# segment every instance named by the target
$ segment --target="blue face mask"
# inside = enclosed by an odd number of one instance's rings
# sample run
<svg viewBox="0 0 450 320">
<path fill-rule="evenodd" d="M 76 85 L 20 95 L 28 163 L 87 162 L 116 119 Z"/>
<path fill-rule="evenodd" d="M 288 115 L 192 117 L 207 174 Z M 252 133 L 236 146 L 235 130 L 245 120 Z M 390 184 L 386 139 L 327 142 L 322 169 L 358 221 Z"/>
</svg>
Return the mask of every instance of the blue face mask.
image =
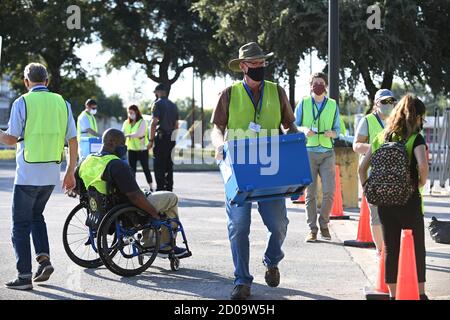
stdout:
<svg viewBox="0 0 450 320">
<path fill-rule="evenodd" d="M 120 145 L 115 148 L 114 153 L 116 155 L 121 159 L 124 159 L 127 153 L 127 146 L 125 145 Z"/>
</svg>

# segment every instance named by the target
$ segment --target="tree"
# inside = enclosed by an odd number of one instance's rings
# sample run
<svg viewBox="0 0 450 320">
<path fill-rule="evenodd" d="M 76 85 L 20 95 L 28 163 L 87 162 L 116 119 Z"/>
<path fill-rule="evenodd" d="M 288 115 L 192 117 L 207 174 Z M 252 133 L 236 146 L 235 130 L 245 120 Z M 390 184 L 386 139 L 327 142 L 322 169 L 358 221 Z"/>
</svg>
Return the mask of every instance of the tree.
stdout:
<svg viewBox="0 0 450 320">
<path fill-rule="evenodd" d="M 49 90 L 60 92 L 64 77 L 84 75 L 84 71 L 80 66 L 80 60 L 74 53 L 75 48 L 91 41 L 90 36 L 92 32 L 91 16 L 92 12 L 88 2 L 79 0 L 75 1 L 71 0 L 29 0 L 25 1 L 4 0 L 0 1 L 0 32 L 3 37 L 2 72 L 11 74 L 13 87 L 19 91 L 23 91 L 23 69 L 25 65 L 32 61 L 42 62 L 47 66 L 50 77 Z M 71 5 L 77 5 L 81 8 L 80 29 L 69 29 L 67 22 L 71 15 L 67 10 Z"/>
<path fill-rule="evenodd" d="M 314 30 L 321 23 L 317 18 L 317 1 L 313 3 L 302 0 L 283 0 L 279 1 L 261 0 L 230 1 L 222 0 L 212 2 L 207 0 L 200 0 L 194 4 L 194 10 L 198 11 L 202 17 L 217 27 L 216 36 L 235 51 L 227 57 L 226 61 L 230 60 L 230 57 L 235 56 L 238 49 L 242 44 L 253 41 L 257 42 L 264 50 L 275 52 L 275 58 L 267 70 L 268 78 L 272 76 L 281 77 L 287 76 L 289 83 L 289 99 L 293 108 L 295 103 L 295 82 L 300 60 L 313 44 L 314 38 Z"/>
<path fill-rule="evenodd" d="M 441 63 L 444 61 L 449 62 L 448 43 L 448 33 L 442 42 L 440 30 L 446 30 L 448 22 L 448 2 L 444 1 L 393 0 L 376 3 L 381 10 L 382 29 L 369 29 L 366 22 L 369 17 L 367 13 L 367 8 L 374 4 L 372 0 L 340 0 L 341 81 L 351 94 L 362 77 L 371 105 L 375 94 L 379 88 L 392 88 L 394 76 L 398 76 L 408 83 L 412 84 L 419 83 L 423 85 L 428 83 L 434 92 L 449 92 L 448 63 Z M 327 38 L 323 35 L 318 43 L 319 56 L 325 60 L 327 56 Z M 323 12 L 324 20 L 327 12 Z"/>
<path fill-rule="evenodd" d="M 124 108 L 123 103 L 119 96 L 115 94 L 110 96 L 106 96 L 102 89 L 97 85 L 94 79 L 90 78 L 80 78 L 74 79 L 66 78 L 63 82 L 61 89 L 64 93 L 64 98 L 68 100 L 71 104 L 73 114 L 75 118 L 85 109 L 84 103 L 89 98 L 95 99 L 98 104 L 98 117 L 114 117 L 119 120 L 126 116 L 126 111 Z"/>
<path fill-rule="evenodd" d="M 133 62 L 139 64 L 144 70 L 149 78 L 155 82 L 162 83 L 169 87 L 176 82 L 183 71 L 188 68 L 193 67 L 202 75 L 215 70 L 212 66 L 216 64 L 214 59 L 208 55 L 208 46 L 215 46 L 210 25 L 199 18 L 198 14 L 190 10 L 192 1 L 182 0 L 130 1 L 94 0 L 93 2 L 99 15 L 96 27 L 99 32 L 103 46 L 112 52 L 113 56 L 109 62 L 109 67 L 117 68 L 128 65 Z"/>
</svg>

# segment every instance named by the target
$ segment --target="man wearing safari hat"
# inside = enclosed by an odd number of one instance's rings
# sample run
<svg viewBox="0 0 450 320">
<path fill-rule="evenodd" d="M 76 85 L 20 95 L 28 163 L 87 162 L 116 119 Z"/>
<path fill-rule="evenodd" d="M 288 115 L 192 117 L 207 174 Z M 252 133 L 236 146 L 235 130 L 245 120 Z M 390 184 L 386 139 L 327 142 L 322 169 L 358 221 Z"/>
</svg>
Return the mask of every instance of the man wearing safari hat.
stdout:
<svg viewBox="0 0 450 320">
<path fill-rule="evenodd" d="M 229 61 L 229 67 L 233 72 L 243 72 L 243 80 L 235 83 L 221 92 L 211 120 L 214 125 L 212 136 L 212 141 L 216 149 L 216 159 L 223 160 L 223 147 L 225 140 L 249 137 L 256 137 L 279 134 L 281 129 L 283 133 L 298 132 L 294 124 L 295 119 L 285 91 L 278 85 L 264 79 L 264 69 L 267 65 L 266 59 L 272 57 L 273 53 L 265 54 L 256 42 L 252 42 L 242 46 L 239 50 L 239 58 Z M 247 299 L 250 295 L 250 289 L 253 279 L 249 270 L 249 239 L 251 216 L 251 202 L 241 207 L 231 206 L 227 200 L 226 207 L 228 222 L 228 230 L 235 271 L 235 286 L 231 294 L 231 299 Z M 269 239 L 263 259 L 263 263 L 266 267 L 265 280 L 270 287 L 277 287 L 280 281 L 280 274 L 277 266 L 284 256 L 281 247 L 286 236 L 288 222 L 286 206 L 284 198 L 270 201 L 258 202 L 258 210 L 269 232 Z"/>
</svg>

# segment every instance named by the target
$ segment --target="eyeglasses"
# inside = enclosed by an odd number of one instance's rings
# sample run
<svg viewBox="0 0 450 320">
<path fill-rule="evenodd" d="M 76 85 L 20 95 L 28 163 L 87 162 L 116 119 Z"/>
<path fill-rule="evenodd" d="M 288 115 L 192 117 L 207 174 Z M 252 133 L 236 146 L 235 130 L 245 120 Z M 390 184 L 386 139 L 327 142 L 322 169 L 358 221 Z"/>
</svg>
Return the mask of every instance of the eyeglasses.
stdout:
<svg viewBox="0 0 450 320">
<path fill-rule="evenodd" d="M 393 104 L 397 101 L 394 99 L 384 99 L 386 100 L 381 100 L 380 103 L 385 105 L 386 104 Z"/>
<path fill-rule="evenodd" d="M 252 68 L 257 67 L 264 67 L 268 66 L 269 63 L 267 61 L 263 60 L 264 61 L 244 61 L 244 65 L 245 63 L 247 66 Z"/>
</svg>

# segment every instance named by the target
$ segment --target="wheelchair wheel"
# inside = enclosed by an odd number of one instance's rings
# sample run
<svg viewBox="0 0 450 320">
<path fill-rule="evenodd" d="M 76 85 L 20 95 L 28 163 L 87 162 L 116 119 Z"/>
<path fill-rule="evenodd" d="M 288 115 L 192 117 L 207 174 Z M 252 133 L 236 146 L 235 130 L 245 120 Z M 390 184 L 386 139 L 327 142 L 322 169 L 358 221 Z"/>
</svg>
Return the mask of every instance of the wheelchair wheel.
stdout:
<svg viewBox="0 0 450 320">
<path fill-rule="evenodd" d="M 88 213 L 86 207 L 80 203 L 71 211 L 66 219 L 63 229 L 63 245 L 66 252 L 70 259 L 76 264 L 85 268 L 95 268 L 99 267 L 103 264 L 98 254 L 94 248 L 95 243 L 91 243 L 89 227 L 85 225 Z"/>
<path fill-rule="evenodd" d="M 97 244 L 99 255 L 105 266 L 112 272 L 118 275 L 128 277 L 137 275 L 149 268 L 155 259 L 158 253 L 160 242 L 160 230 L 148 222 L 148 214 L 135 207 L 127 206 L 108 212 L 102 221 L 98 229 Z M 143 217 L 147 222 L 142 223 Z M 136 221 L 141 220 L 141 222 Z"/>
<path fill-rule="evenodd" d="M 180 262 L 179 258 L 175 257 L 174 258 L 170 258 L 170 266 L 172 271 L 177 271 L 179 270 Z"/>
</svg>

